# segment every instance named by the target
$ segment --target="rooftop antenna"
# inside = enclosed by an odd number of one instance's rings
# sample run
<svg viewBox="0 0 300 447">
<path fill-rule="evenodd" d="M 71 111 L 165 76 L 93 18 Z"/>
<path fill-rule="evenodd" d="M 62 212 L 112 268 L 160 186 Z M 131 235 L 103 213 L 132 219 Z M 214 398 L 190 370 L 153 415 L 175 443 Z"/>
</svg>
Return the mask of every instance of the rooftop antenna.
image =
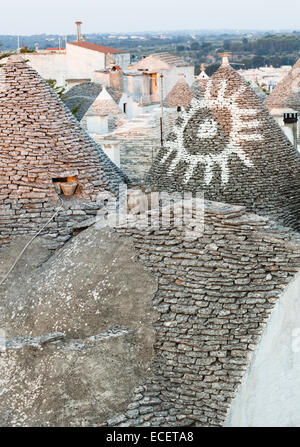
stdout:
<svg viewBox="0 0 300 447">
<path fill-rule="evenodd" d="M 77 27 L 77 42 L 80 42 L 81 40 L 81 26 L 82 22 L 80 21 L 76 21 L 75 23 Z"/>
<path fill-rule="evenodd" d="M 224 52 L 222 53 L 216 53 L 219 54 L 217 55 L 222 57 L 222 64 L 220 64 L 226 66 L 230 65 L 229 63 L 229 59 L 228 59 L 231 54 L 231 52 Z"/>
</svg>

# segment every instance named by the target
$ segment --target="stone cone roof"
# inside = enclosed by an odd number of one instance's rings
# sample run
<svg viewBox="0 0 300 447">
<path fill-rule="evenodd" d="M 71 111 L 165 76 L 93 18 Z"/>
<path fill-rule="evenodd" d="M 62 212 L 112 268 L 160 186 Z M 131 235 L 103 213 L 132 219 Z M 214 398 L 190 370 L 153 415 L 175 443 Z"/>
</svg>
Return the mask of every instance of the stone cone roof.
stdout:
<svg viewBox="0 0 300 447">
<path fill-rule="evenodd" d="M 293 282 L 300 267 L 300 235 L 271 223 L 268 219 L 245 211 L 244 207 L 200 200 L 196 207 L 188 200 L 171 206 L 155 208 L 115 228 L 98 230 L 96 226 L 83 231 L 49 259 L 30 266 L 30 257 L 26 259 L 26 269 L 9 284 L 0 296 L 0 326 L 6 333 L 6 348 L 0 357 L 1 391 L 0 426 L 59 426 L 98 425 L 156 426 L 223 426 L 233 401 L 252 366 L 253 351 L 261 349 L 260 338 L 265 329 L 270 333 L 270 319 L 277 308 L 294 297 L 285 294 L 285 287 Z M 285 388 L 286 377 L 283 373 L 273 381 L 274 394 L 282 401 L 295 389 L 294 382 L 289 380 L 289 388 Z M 284 318 L 276 321 L 286 341 L 290 341 L 292 325 Z M 273 345 L 265 354 L 279 355 L 276 332 Z M 269 380 L 264 362 L 260 369 L 265 381 Z M 292 362 L 291 371 L 297 373 L 297 362 Z M 297 313 L 297 306 L 289 308 Z M 204 216 L 202 225 L 200 214 Z"/>
<path fill-rule="evenodd" d="M 187 107 L 194 96 L 194 95 L 189 86 L 187 82 L 183 79 L 179 79 L 177 83 L 175 84 L 166 97 L 164 103 L 166 107 L 174 108 L 180 106 L 185 108 Z"/>
<path fill-rule="evenodd" d="M 157 292 L 153 302 L 160 315 L 155 324 L 156 338 L 154 348 L 153 368 L 148 379 L 136 388 L 131 402 L 123 414 L 118 414 L 107 421 L 109 425 L 169 426 L 173 425 L 222 426 L 235 396 L 240 390 L 239 385 L 251 367 L 251 353 L 260 348 L 260 337 L 277 302 L 292 298 L 283 294 L 283 288 L 293 281 L 295 272 L 300 272 L 300 247 L 299 234 L 282 227 L 271 224 L 268 218 L 246 212 L 244 207 L 200 200 L 199 209 L 203 209 L 203 231 L 194 232 L 194 239 L 189 239 L 186 230 L 180 223 L 183 215 L 187 216 L 185 223 L 190 226 L 192 215 L 196 226 L 197 206 L 192 206 L 190 201 L 176 202 L 167 212 L 170 228 L 158 226 L 163 217 L 154 209 L 153 232 L 139 221 L 123 230 L 131 236 L 139 253 L 137 259 L 145 264 L 148 270 L 160 278 Z M 285 376 L 279 376 L 281 380 L 275 380 L 273 389 L 284 389 Z M 289 333 L 289 327 L 281 325 L 280 330 Z M 265 364 L 259 369 L 264 374 Z"/>
<path fill-rule="evenodd" d="M 266 98 L 265 103 L 269 110 L 283 108 L 291 108 L 296 110 L 300 113 L 300 58 L 292 68 L 289 73 L 285 76 L 283 80 L 276 85 L 272 93 Z"/>
<path fill-rule="evenodd" d="M 96 195 L 99 190 L 108 189 L 115 192 L 120 184 L 127 180 L 121 171 L 106 155 L 81 127 L 76 119 L 46 82 L 40 77 L 38 73 L 24 62 L 11 60 L 2 69 L 2 79 L 4 79 L 0 93 L 0 196 L 8 206 L 10 201 L 31 199 L 35 198 L 45 202 L 51 199 L 58 199 L 51 179 L 76 175 L 80 188 L 80 195 L 84 198 L 90 198 Z"/>
<path fill-rule="evenodd" d="M 259 85 L 255 84 L 251 84 L 251 87 L 252 89 L 259 98 L 263 101 L 265 100 L 267 96 L 265 92 L 261 89 Z"/>
<path fill-rule="evenodd" d="M 208 81 L 209 77 L 205 72 L 206 71 L 202 70 L 195 80 L 191 87 L 192 93 L 193 91 L 194 96 L 201 96 L 205 89 Z"/>
<path fill-rule="evenodd" d="M 192 100 L 188 109 L 181 114 L 163 147 L 159 152 L 148 175 L 147 181 L 154 189 L 170 191 L 204 191 L 206 199 L 244 205 L 250 210 L 256 210 L 263 214 L 273 215 L 288 226 L 298 227 L 300 200 L 300 156 L 290 143 L 266 108 L 244 79 L 228 65 L 222 65 L 207 82 L 206 88 L 202 96 Z"/>
<path fill-rule="evenodd" d="M 113 115 L 117 115 L 122 113 L 121 110 L 116 103 L 110 94 L 107 90 L 105 86 L 103 86 L 102 90 L 96 99 L 87 111 L 86 116 L 97 115 L 104 116 Z"/>
<path fill-rule="evenodd" d="M 89 82 L 82 83 L 74 86 L 69 89 L 64 95 L 63 101 L 80 121 L 94 102 L 100 93 L 102 89 L 102 85 L 98 83 L 89 81 Z M 118 104 L 123 93 L 107 86 L 107 90 L 117 104 Z"/>
</svg>

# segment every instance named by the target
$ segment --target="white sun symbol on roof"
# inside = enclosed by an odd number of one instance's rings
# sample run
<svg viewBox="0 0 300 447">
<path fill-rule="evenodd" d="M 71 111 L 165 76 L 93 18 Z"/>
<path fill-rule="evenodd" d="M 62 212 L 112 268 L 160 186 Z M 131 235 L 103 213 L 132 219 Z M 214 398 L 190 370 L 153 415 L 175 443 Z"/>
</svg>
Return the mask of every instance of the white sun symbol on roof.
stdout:
<svg viewBox="0 0 300 447">
<path fill-rule="evenodd" d="M 204 181 L 208 186 L 211 182 L 213 177 L 213 167 L 216 165 L 221 168 L 221 181 L 223 185 L 229 182 L 229 159 L 234 153 L 249 168 L 255 166 L 251 160 L 241 148 L 241 144 L 247 141 L 258 141 L 263 139 L 263 135 L 257 133 L 257 129 L 262 123 L 254 117 L 259 113 L 259 109 L 252 109 L 240 108 L 236 101 L 238 97 L 247 87 L 242 85 L 236 92 L 225 98 L 227 84 L 226 80 L 221 81 L 220 88 L 216 97 L 211 97 L 212 80 L 208 80 L 203 97 L 199 99 L 195 98 L 191 100 L 190 107 L 187 111 L 182 112 L 180 123 L 174 127 L 173 132 L 175 134 L 174 141 L 168 141 L 165 143 L 166 153 L 161 160 L 161 164 L 165 162 L 171 154 L 176 154 L 166 172 L 170 175 L 181 161 L 187 162 L 188 166 L 185 173 L 183 182 L 188 183 L 198 164 L 204 164 Z M 184 142 L 184 130 L 191 119 L 203 109 L 208 109 L 213 110 L 213 108 L 225 108 L 230 112 L 231 118 L 231 129 L 228 136 L 227 141 L 221 151 L 217 153 L 201 153 L 201 146 L 196 154 L 190 153 Z M 212 116 L 201 122 L 197 132 L 197 136 L 201 142 L 201 138 L 213 140 L 217 134 L 220 126 L 216 120 Z M 244 132 L 253 129 L 251 134 Z M 247 121 L 242 120 L 247 116 Z"/>
</svg>

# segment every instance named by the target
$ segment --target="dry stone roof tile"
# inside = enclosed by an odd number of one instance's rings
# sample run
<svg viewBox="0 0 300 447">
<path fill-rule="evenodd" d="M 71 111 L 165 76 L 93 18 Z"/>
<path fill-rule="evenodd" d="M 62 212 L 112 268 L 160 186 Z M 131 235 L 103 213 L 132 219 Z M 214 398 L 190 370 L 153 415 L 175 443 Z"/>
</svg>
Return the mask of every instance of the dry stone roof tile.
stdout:
<svg viewBox="0 0 300 447">
<path fill-rule="evenodd" d="M 122 51 L 108 47 L 96 44 L 89 42 L 83 41 L 81 42 L 68 42 L 68 44 L 74 45 L 82 48 L 107 54 L 121 53 Z"/>
<path fill-rule="evenodd" d="M 74 114 L 77 118 L 80 121 L 101 92 L 102 88 L 102 84 L 97 83 L 93 82 L 85 82 L 74 86 L 67 91 L 64 95 L 63 100 L 70 110 L 73 111 L 75 110 Z M 114 89 L 110 87 L 106 87 L 108 92 L 118 105 L 122 95 L 122 92 Z"/>
<path fill-rule="evenodd" d="M 76 195 L 78 199 L 95 201 L 99 192 L 107 189 L 116 195 L 120 184 L 127 182 L 127 178 L 102 150 L 100 146 L 81 128 L 80 124 L 47 83 L 39 76 L 37 72 L 23 62 L 11 62 L 4 66 L 2 70 L 5 78 L 4 88 L 0 90 L 0 196 L 1 200 L 0 211 L 1 215 L 0 230 L 1 234 L 0 243 L 10 235 L 20 233 L 36 231 L 50 216 L 58 202 L 58 196 L 52 179 L 71 177 L 75 177 L 78 184 Z M 64 211 L 65 215 L 72 214 L 72 211 Z M 78 214 L 83 211 L 73 210 Z"/>
<path fill-rule="evenodd" d="M 96 99 L 87 111 L 86 116 L 97 115 L 105 116 L 112 115 L 117 115 L 122 113 L 120 109 L 112 97 L 107 90 L 105 86 L 103 86 L 102 90 Z"/>
<path fill-rule="evenodd" d="M 161 69 L 165 69 L 173 67 L 181 67 L 192 66 L 181 58 L 177 56 L 172 55 L 166 52 L 162 52 L 160 53 L 154 53 L 142 59 L 128 68 L 132 69 L 147 70 L 151 69 L 153 62 L 157 62 L 154 64 L 156 71 L 158 68 L 157 61 L 161 61 L 162 65 Z"/>
<path fill-rule="evenodd" d="M 194 95 L 189 86 L 187 82 L 183 79 L 179 79 L 177 83 L 175 84 L 166 97 L 164 102 L 166 107 L 174 108 L 180 106 L 185 108 L 187 107 L 194 96 Z"/>
<path fill-rule="evenodd" d="M 196 211 L 183 202 L 171 208 L 169 226 L 159 227 L 159 212 L 154 219 L 152 231 L 140 222 L 133 222 L 131 227 L 118 229 L 132 238 L 138 253 L 137 259 L 159 278 L 158 289 L 152 303 L 160 314 L 155 324 L 156 338 L 154 346 L 154 356 L 151 376 L 135 390 L 127 411 L 110 419 L 107 425 L 116 426 L 174 426 L 178 425 L 217 426 L 223 425 L 228 410 L 237 392 L 243 376 L 249 365 L 252 352 L 257 348 L 260 337 L 272 310 L 286 288 L 300 268 L 300 241 L 299 234 L 277 226 L 267 218 L 244 211 L 246 207 L 206 201 L 204 205 L 204 228 L 193 238 L 189 238 L 187 230 L 192 218 L 196 219 Z M 178 224 L 178 216 L 182 216 L 182 205 L 188 213 L 185 227 Z"/>
<path fill-rule="evenodd" d="M 300 156 L 290 143 L 267 109 L 242 77 L 229 66 L 222 65 L 207 82 L 205 90 L 202 95 L 192 100 L 188 109 L 181 114 L 167 140 L 155 159 L 148 176 L 148 183 L 156 189 L 170 191 L 203 191 L 207 199 L 244 205 L 263 214 L 271 214 L 288 226 L 298 227 L 300 203 Z"/>
</svg>

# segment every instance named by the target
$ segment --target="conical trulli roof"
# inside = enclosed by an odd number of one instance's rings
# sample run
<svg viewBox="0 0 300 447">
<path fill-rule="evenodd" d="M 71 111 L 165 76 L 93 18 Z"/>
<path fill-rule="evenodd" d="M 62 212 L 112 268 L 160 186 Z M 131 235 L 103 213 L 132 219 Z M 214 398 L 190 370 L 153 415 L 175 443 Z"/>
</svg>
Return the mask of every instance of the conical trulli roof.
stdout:
<svg viewBox="0 0 300 447">
<path fill-rule="evenodd" d="M 121 114 L 122 113 L 120 109 L 112 97 L 107 90 L 105 86 L 103 86 L 102 90 L 96 99 L 90 107 L 87 112 L 85 116 L 99 115 L 104 116 Z"/>
<path fill-rule="evenodd" d="M 193 83 L 191 87 L 192 93 L 193 91 L 194 96 L 201 96 L 204 91 L 206 87 L 209 76 L 205 73 L 204 68 L 203 66 L 202 69 L 202 70 Z"/>
<path fill-rule="evenodd" d="M 205 65 L 203 64 L 201 64 L 201 70 L 199 74 L 195 80 L 191 87 L 191 89 L 195 96 L 198 96 L 202 94 L 202 93 L 205 89 L 209 77 L 205 71 Z"/>
<path fill-rule="evenodd" d="M 125 177 L 118 167 L 108 158 L 102 150 L 81 127 L 69 110 L 37 72 L 22 61 L 13 59 L 2 68 L 2 76 L 5 80 L 0 92 L 0 195 L 6 206 L 15 201 L 25 204 L 27 199 L 36 199 L 41 202 L 47 202 L 51 199 L 58 200 L 53 180 L 61 177 L 76 176 L 78 184 L 77 192 L 80 197 L 88 199 L 96 196 L 99 190 L 105 190 L 116 191 L 120 183 L 124 183 Z"/>
<path fill-rule="evenodd" d="M 252 89 L 259 98 L 263 101 L 265 100 L 267 96 L 266 94 L 258 84 L 251 84 L 251 87 Z"/>
<path fill-rule="evenodd" d="M 164 103 L 166 107 L 174 108 L 177 107 L 182 107 L 186 108 L 187 107 L 194 96 L 194 95 L 189 86 L 187 82 L 181 77 L 177 82 L 170 91 L 166 97 Z"/>
<path fill-rule="evenodd" d="M 265 103 L 269 110 L 285 108 L 291 108 L 296 110 L 300 113 L 300 58 L 292 68 L 289 73 L 285 76 L 283 80 L 276 85 L 272 93 L 266 98 Z"/>
<path fill-rule="evenodd" d="M 187 110 L 182 113 L 163 147 L 159 152 L 148 175 L 148 183 L 159 190 L 172 191 L 203 191 L 206 199 L 244 205 L 250 210 L 256 210 L 264 214 L 270 214 L 290 226 L 297 227 L 300 207 L 300 157 L 260 100 L 238 73 L 228 65 L 222 65 L 207 83 L 203 96 L 193 99 Z"/>
</svg>

